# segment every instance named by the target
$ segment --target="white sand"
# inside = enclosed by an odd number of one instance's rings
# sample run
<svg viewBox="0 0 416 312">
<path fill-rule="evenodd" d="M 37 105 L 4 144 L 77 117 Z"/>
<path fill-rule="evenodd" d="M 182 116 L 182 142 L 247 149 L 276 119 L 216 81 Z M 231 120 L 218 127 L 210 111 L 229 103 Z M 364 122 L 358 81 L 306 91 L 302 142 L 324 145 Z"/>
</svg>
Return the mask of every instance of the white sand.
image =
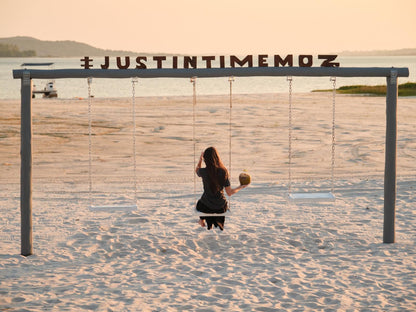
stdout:
<svg viewBox="0 0 416 312">
<path fill-rule="evenodd" d="M 33 104 L 34 124 L 33 214 L 34 256 L 20 257 L 19 168 L 19 134 L 20 130 L 19 101 L 0 101 L 0 311 L 346 311 L 416 311 L 416 213 L 414 207 L 416 140 L 416 98 L 400 98 L 398 108 L 398 176 L 395 244 L 382 244 L 385 110 L 385 97 L 337 96 L 336 133 L 335 203 L 318 203 L 288 204 L 285 200 L 288 183 L 288 164 L 287 94 L 235 96 L 233 108 L 232 184 L 236 185 L 238 173 L 245 169 L 252 175 L 253 184 L 232 198 L 232 216 L 226 219 L 225 231 L 201 229 L 191 211 L 194 202 L 192 124 L 192 101 L 190 97 L 154 98 L 137 98 L 137 149 L 138 211 L 91 212 L 88 208 L 88 127 L 87 100 L 35 100 Z M 93 99 L 93 204 L 131 203 L 134 196 L 130 99 Z M 294 109 L 293 165 L 294 189 L 314 191 L 328 190 L 330 186 L 331 100 L 329 94 L 295 94 Z M 216 145 L 228 167 L 228 96 L 198 97 L 196 129 L 197 155 L 208 145 Z M 201 192 L 201 182 L 197 180 L 197 194 Z"/>
</svg>

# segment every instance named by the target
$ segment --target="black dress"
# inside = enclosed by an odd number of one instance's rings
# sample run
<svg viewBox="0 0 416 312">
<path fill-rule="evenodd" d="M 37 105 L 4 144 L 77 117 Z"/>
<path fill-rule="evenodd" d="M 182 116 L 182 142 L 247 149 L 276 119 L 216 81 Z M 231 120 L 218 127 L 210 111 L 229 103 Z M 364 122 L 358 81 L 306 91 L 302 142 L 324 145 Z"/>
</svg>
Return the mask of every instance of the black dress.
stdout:
<svg viewBox="0 0 416 312">
<path fill-rule="evenodd" d="M 222 213 L 226 212 L 228 208 L 228 204 L 224 194 L 224 187 L 230 186 L 230 182 L 228 178 L 225 181 L 223 186 L 222 184 L 220 191 L 213 193 L 210 187 L 208 173 L 206 168 L 201 168 L 197 171 L 197 175 L 202 178 L 203 182 L 204 190 L 200 200 L 198 201 L 196 209 L 201 212 L 206 213 Z M 205 219 L 207 224 L 207 229 L 210 230 L 213 226 L 218 227 L 223 231 L 225 221 L 225 217 L 223 215 L 218 217 L 200 217 L 201 219 Z M 225 174 L 225 172 L 220 172 L 220 174 Z M 220 178 L 219 180 L 224 180 Z"/>
</svg>

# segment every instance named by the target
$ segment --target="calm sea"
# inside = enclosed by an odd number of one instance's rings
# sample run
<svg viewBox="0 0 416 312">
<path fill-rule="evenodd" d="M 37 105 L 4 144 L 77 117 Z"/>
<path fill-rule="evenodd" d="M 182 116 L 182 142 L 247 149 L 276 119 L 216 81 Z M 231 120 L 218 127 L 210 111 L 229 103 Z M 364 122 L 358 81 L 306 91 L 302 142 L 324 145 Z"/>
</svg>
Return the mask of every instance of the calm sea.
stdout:
<svg viewBox="0 0 416 312">
<path fill-rule="evenodd" d="M 81 68 L 80 58 L 0 58 L 0 99 L 20 99 L 20 80 L 12 77 L 12 69 L 21 69 L 21 64 L 25 62 L 54 62 L 53 69 L 74 68 Z M 416 82 L 416 56 L 386 57 L 377 56 L 359 57 L 353 57 L 339 56 L 336 61 L 340 63 L 340 67 L 408 67 L 410 72 L 410 78 L 400 78 L 398 83 Z M 179 78 L 156 78 L 154 79 L 141 79 L 136 89 L 136 96 L 192 95 L 192 89 L 189 79 Z M 243 94 L 288 92 L 288 84 L 285 77 L 237 77 L 233 85 L 233 92 Z M 131 79 L 94 79 L 92 87 L 92 94 L 96 97 L 130 97 L 132 93 Z M 55 83 L 59 98 L 65 98 L 86 97 L 88 93 L 87 79 L 57 79 Z M 293 92 L 309 92 L 316 89 L 330 89 L 332 85 L 328 77 L 293 77 Z M 227 94 L 229 90 L 228 78 L 200 78 L 197 83 L 197 92 L 202 95 L 217 94 Z M 370 85 L 385 84 L 385 78 L 337 78 L 337 86 L 363 84 Z M 33 80 L 38 89 L 42 89 L 46 81 Z M 104 62 L 104 58 L 97 58 L 94 62 L 96 68 Z M 111 68 L 115 68 L 114 63 Z"/>
</svg>

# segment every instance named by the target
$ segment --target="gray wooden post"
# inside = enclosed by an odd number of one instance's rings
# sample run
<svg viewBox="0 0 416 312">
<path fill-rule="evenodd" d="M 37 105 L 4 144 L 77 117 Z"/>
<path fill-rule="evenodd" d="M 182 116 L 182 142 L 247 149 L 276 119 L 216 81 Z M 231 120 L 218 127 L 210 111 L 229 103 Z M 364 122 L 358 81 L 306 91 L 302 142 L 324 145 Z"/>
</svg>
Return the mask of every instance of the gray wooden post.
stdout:
<svg viewBox="0 0 416 312">
<path fill-rule="evenodd" d="M 32 228 L 32 110 L 32 81 L 29 71 L 25 71 L 21 80 L 21 196 L 20 200 L 21 202 L 21 255 L 28 256 L 33 253 Z"/>
<path fill-rule="evenodd" d="M 396 152 L 397 130 L 397 99 L 398 95 L 397 74 L 397 70 L 392 70 L 390 75 L 387 79 L 386 111 L 386 120 L 385 165 L 384 188 L 384 215 L 383 238 L 383 243 L 395 243 L 395 213 L 396 191 Z"/>
</svg>

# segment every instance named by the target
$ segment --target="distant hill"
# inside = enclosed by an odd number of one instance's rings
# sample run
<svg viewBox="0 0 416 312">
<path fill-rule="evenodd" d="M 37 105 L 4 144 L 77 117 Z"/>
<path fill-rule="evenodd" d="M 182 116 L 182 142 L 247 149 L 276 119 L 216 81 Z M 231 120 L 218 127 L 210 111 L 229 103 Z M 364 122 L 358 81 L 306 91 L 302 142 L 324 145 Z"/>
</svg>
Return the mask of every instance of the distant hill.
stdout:
<svg viewBox="0 0 416 312">
<path fill-rule="evenodd" d="M 416 49 L 408 48 L 404 49 L 390 50 L 382 50 L 362 51 L 345 51 L 337 53 L 340 55 L 347 56 L 416 56 Z"/>
<path fill-rule="evenodd" d="M 74 41 L 44 41 L 31 37 L 17 36 L 19 37 L 0 38 L 0 56 L 26 56 L 49 57 L 68 57 L 91 56 L 120 56 L 149 55 L 149 53 L 117 50 L 108 50 L 96 48 L 87 44 Z M 407 48 L 409 49 L 387 50 L 363 51 L 344 51 L 335 54 L 346 56 L 416 56 L 416 49 Z M 164 55 L 170 55 L 170 53 L 161 53 Z"/>
<path fill-rule="evenodd" d="M 107 50 L 96 48 L 87 44 L 74 41 L 44 41 L 29 37 L 20 37 L 0 38 L 0 45 L 16 47 L 20 51 L 34 51 L 36 57 L 67 57 L 90 56 L 116 56 L 137 55 L 137 52 L 117 50 Z"/>
</svg>

